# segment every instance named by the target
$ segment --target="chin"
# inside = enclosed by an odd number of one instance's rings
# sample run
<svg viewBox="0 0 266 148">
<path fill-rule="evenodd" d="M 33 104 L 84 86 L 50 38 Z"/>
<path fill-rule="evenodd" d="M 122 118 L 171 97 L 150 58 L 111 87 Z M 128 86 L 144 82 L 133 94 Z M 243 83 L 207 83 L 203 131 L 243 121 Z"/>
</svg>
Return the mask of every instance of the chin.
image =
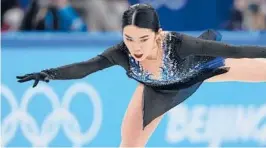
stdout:
<svg viewBox="0 0 266 148">
<path fill-rule="evenodd" d="M 144 60 L 145 59 L 141 59 L 135 58 L 136 61 L 140 62 Z"/>
</svg>

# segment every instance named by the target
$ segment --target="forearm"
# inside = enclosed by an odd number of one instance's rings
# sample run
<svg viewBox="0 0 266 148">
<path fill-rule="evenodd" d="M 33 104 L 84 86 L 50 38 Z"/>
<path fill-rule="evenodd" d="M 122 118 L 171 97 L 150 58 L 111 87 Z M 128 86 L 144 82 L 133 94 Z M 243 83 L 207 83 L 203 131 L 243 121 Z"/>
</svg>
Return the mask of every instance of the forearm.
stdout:
<svg viewBox="0 0 266 148">
<path fill-rule="evenodd" d="M 107 60 L 107 59 L 101 56 L 97 56 L 97 57 L 91 59 L 87 61 L 76 63 L 71 64 L 63 66 L 57 68 L 53 68 L 42 71 L 45 72 L 51 77 L 48 78 L 55 80 L 60 80 L 75 79 L 79 79 L 83 78 L 88 75 L 95 72 L 111 66 L 114 65 Z"/>
</svg>

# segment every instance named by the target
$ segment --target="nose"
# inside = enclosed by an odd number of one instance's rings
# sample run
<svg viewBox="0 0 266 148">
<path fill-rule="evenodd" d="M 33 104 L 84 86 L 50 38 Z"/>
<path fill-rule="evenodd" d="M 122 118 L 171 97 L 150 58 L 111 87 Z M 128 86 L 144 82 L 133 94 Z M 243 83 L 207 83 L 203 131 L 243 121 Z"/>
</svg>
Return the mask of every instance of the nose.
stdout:
<svg viewBox="0 0 266 148">
<path fill-rule="evenodd" d="M 138 43 L 134 43 L 133 45 L 134 51 L 138 52 L 139 51 L 141 50 L 141 45 Z"/>
</svg>

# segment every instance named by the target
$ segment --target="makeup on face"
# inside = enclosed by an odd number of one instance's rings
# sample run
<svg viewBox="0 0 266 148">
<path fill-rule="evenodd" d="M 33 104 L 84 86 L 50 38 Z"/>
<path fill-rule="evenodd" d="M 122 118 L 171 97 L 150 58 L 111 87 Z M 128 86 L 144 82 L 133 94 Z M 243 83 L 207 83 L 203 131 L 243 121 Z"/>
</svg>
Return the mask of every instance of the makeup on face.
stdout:
<svg viewBox="0 0 266 148">
<path fill-rule="evenodd" d="M 150 29 L 144 28 L 140 28 L 133 25 L 128 25 L 130 26 L 126 26 L 123 31 L 123 38 L 126 45 L 130 53 L 136 60 L 140 61 L 144 60 L 153 52 L 153 48 L 154 48 L 156 34 Z"/>
</svg>

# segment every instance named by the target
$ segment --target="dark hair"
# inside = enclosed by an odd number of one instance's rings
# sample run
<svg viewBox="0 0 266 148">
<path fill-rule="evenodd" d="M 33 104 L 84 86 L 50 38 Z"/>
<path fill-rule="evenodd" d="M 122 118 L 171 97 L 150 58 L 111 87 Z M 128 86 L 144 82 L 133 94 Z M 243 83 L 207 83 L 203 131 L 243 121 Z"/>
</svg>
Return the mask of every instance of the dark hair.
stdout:
<svg viewBox="0 0 266 148">
<path fill-rule="evenodd" d="M 143 28 L 147 28 L 152 30 L 157 33 L 160 27 L 160 24 L 158 15 L 156 11 L 151 5 L 145 4 L 136 4 L 131 6 L 130 5 L 129 9 L 124 12 L 122 20 L 122 28 L 126 27 L 128 25 L 135 25 L 138 27 Z"/>
</svg>

